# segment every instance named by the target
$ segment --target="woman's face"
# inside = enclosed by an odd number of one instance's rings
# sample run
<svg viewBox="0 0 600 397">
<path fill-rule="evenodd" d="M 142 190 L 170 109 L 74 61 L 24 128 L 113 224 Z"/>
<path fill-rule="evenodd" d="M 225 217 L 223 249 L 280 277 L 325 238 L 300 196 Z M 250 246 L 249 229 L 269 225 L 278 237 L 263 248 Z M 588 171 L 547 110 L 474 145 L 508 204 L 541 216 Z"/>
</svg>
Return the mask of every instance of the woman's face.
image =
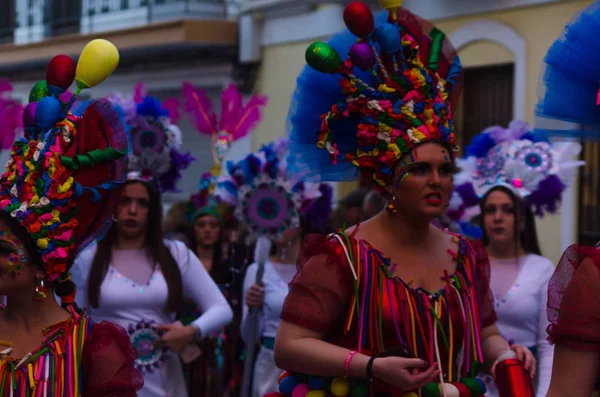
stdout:
<svg viewBox="0 0 600 397">
<path fill-rule="evenodd" d="M 33 268 L 28 259 L 28 255 L 25 247 L 21 240 L 15 235 L 4 221 L 0 219 L 0 295 L 17 295 L 29 290 L 33 297 L 35 293 L 36 279 L 44 279 L 44 274 L 42 269 Z"/>
<path fill-rule="evenodd" d="M 145 233 L 148 222 L 150 200 L 150 196 L 148 190 L 144 184 L 140 182 L 135 182 L 126 184 L 123 189 L 120 196 L 117 209 L 117 225 L 119 234 L 130 238 L 137 237 Z"/>
<path fill-rule="evenodd" d="M 514 234 L 516 218 L 516 209 L 511 198 L 507 192 L 500 190 L 494 190 L 488 194 L 483 207 L 483 223 L 485 231 L 490 243 L 506 243 L 513 242 L 515 237 Z"/>
<path fill-rule="evenodd" d="M 212 247 L 218 242 L 220 235 L 220 227 L 219 220 L 215 216 L 209 215 L 202 215 L 197 218 L 194 223 L 194 227 L 196 239 L 199 245 L 206 247 Z"/>
<path fill-rule="evenodd" d="M 399 213 L 424 216 L 433 219 L 443 214 L 448 206 L 453 189 L 453 176 L 455 167 L 451 159 L 451 153 L 441 145 L 433 142 L 428 142 L 417 147 L 396 163 L 391 185 L 387 188 L 389 193 L 395 197 L 395 205 Z"/>
</svg>

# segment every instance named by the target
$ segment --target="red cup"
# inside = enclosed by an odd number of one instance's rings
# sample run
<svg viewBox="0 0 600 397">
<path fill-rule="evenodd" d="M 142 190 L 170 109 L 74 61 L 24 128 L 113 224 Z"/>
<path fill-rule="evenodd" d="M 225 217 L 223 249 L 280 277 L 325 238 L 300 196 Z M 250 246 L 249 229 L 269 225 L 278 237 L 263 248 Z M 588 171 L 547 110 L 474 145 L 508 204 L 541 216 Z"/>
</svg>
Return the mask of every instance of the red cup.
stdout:
<svg viewBox="0 0 600 397">
<path fill-rule="evenodd" d="M 529 374 L 525 369 L 523 363 L 516 359 L 507 359 L 497 364 L 495 369 L 496 381 L 499 393 L 499 397 L 533 397 L 535 396 L 532 383 L 532 380 Z"/>
</svg>

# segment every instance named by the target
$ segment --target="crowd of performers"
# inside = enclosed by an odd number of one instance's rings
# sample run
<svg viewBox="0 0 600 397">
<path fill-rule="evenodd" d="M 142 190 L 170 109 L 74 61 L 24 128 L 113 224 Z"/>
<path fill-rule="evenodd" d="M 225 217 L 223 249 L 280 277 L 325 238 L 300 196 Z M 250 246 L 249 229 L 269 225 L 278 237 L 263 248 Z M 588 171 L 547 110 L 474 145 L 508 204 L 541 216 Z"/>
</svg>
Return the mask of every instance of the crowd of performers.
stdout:
<svg viewBox="0 0 600 397">
<path fill-rule="evenodd" d="M 108 40 L 92 40 L 76 62 L 64 54 L 51 59 L 44 79 L 33 87 L 26 107 L 4 96 L 0 111 L 3 118 L 2 145 L 11 149 L 5 173 L 0 178 L 0 294 L 5 297 L 0 313 L 0 396 L 53 396 L 362 397 L 591 396 L 600 370 L 600 324 L 596 294 L 600 287 L 600 254 L 596 247 L 571 246 L 556 266 L 541 255 L 534 218 L 557 212 L 563 192 L 576 178 L 581 139 L 600 139 L 600 114 L 598 107 L 600 2 L 592 5 L 573 19 L 547 53 L 536 116 L 547 121 L 542 128 L 519 121 L 482 130 L 460 153 L 452 118 L 460 94 L 462 70 L 457 53 L 443 33 L 396 2 L 381 1 L 386 11 L 375 17 L 363 2 L 350 2 L 343 14 L 348 30 L 310 46 L 290 107 L 287 134 L 239 160 L 227 161 L 231 145 L 255 129 L 268 98 L 253 95 L 246 102 L 233 84 L 223 91 L 219 111 L 204 91 L 187 82 L 182 86 L 183 100 L 153 98 L 139 84 L 133 92 L 79 102 L 78 93 L 102 83 L 118 66 L 119 52 Z M 210 138 L 214 166 L 199 173 L 199 189 L 185 202 L 174 204 L 163 218 L 162 194 L 175 191 L 183 169 L 194 169 L 194 153 L 185 153 L 177 122 L 187 116 L 197 131 Z M 357 180 L 359 176 L 371 178 L 372 187 L 356 190 L 334 204 L 332 182 Z M 22 138 L 13 135 L 22 126 Z"/>
</svg>

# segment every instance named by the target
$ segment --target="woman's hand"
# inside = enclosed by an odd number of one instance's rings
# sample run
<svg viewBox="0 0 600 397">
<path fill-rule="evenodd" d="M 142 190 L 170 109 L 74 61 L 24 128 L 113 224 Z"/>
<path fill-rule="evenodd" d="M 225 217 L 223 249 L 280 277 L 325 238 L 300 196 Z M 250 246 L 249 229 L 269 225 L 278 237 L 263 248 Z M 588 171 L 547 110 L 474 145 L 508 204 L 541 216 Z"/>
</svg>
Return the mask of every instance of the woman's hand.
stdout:
<svg viewBox="0 0 600 397">
<path fill-rule="evenodd" d="M 245 298 L 246 304 L 250 307 L 259 307 L 263 305 L 264 301 L 265 294 L 264 287 L 259 285 L 253 284 L 248 291 Z"/>
<path fill-rule="evenodd" d="M 510 345 L 510 350 L 514 352 L 516 360 L 523 362 L 524 368 L 530 375 L 532 379 L 535 377 L 537 366 L 537 362 L 533 354 L 528 348 L 516 344 Z M 496 378 L 495 372 L 497 364 L 501 361 L 503 361 L 502 356 L 493 364 L 491 371 L 493 377 Z"/>
<path fill-rule="evenodd" d="M 193 341 L 194 337 L 197 332 L 193 326 L 184 326 L 179 320 L 171 324 L 159 325 L 158 324 L 157 329 L 165 332 L 157 343 L 164 345 L 176 353 L 182 352 L 183 348 Z"/>
<path fill-rule="evenodd" d="M 427 369 L 427 363 L 420 359 L 397 357 L 384 357 L 373 360 L 373 377 L 397 388 L 404 392 L 411 391 L 423 387 L 436 379 L 439 375 L 439 370 L 436 362 Z M 423 372 L 419 372 L 418 369 L 426 368 Z"/>
</svg>

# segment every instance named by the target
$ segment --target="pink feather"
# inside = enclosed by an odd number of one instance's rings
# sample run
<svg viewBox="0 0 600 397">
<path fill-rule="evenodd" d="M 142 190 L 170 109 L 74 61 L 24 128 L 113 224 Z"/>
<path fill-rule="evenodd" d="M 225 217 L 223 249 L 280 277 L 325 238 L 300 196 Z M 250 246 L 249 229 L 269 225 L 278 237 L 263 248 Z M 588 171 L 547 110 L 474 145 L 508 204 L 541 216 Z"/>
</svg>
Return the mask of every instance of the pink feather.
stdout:
<svg viewBox="0 0 600 397">
<path fill-rule="evenodd" d="M 163 101 L 161 105 L 162 108 L 168 111 L 171 124 L 178 124 L 179 120 L 181 119 L 181 115 L 179 111 L 180 102 L 177 98 L 168 98 Z"/>
<path fill-rule="evenodd" d="M 232 134 L 234 142 L 235 141 L 242 138 L 249 134 L 256 126 L 259 122 L 261 118 L 261 108 L 267 104 L 268 98 L 264 96 L 253 95 L 243 109 L 241 109 L 237 118 L 229 120 L 227 126 L 226 130 Z"/>
<path fill-rule="evenodd" d="M 183 84 L 182 93 L 184 101 L 184 108 L 189 117 L 191 122 L 195 127 L 199 133 L 211 135 L 217 133 L 218 131 L 217 117 L 213 110 L 213 103 L 203 90 L 195 87 L 189 82 L 184 82 Z"/>
<path fill-rule="evenodd" d="M 146 88 L 144 84 L 140 82 L 141 83 L 136 84 L 136 85 L 134 89 L 134 102 L 138 104 L 139 104 L 143 102 L 143 98 L 147 95 L 147 92 Z"/>
<path fill-rule="evenodd" d="M 21 132 L 23 127 L 22 122 L 22 115 L 24 107 L 21 103 L 13 99 L 8 95 L 14 90 L 9 81 L 0 81 L 0 120 L 3 120 L 0 124 L 0 149 L 10 149 L 15 140 L 18 131 Z"/>
<path fill-rule="evenodd" d="M 242 95 L 234 84 L 230 84 L 222 93 L 221 100 L 221 106 L 220 129 L 223 130 L 229 131 L 228 126 L 235 123 L 239 119 L 243 106 L 243 100 Z"/>
</svg>

